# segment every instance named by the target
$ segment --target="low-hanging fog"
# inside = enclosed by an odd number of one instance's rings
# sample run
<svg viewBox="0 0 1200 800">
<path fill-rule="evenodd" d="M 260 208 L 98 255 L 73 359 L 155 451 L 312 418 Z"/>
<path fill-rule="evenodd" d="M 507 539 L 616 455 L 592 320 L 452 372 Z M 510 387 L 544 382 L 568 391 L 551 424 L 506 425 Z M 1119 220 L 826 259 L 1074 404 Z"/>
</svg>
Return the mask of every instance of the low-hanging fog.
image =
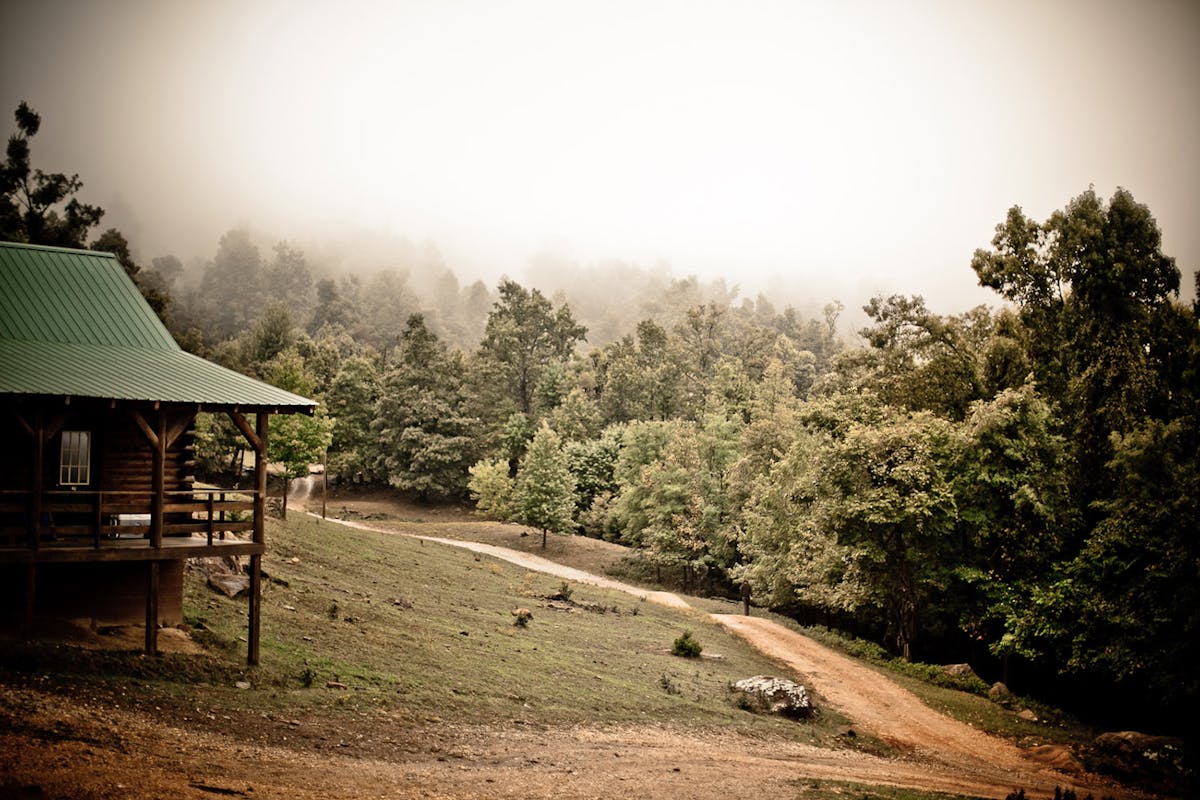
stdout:
<svg viewBox="0 0 1200 800">
<path fill-rule="evenodd" d="M 169 253 L 192 265 L 211 259 L 223 231 L 247 226 L 266 242 L 287 239 L 329 268 L 387 267 L 398 250 L 431 247 L 464 285 L 479 277 L 492 286 L 501 273 L 547 285 L 567 274 L 599 275 L 616 263 L 741 286 L 741 294 L 813 308 L 836 298 L 853 310 L 878 291 L 924 295 L 932 307 L 949 314 L 997 298 L 977 285 L 968 262 L 1014 203 L 1040 220 L 1092 185 L 1103 198 L 1122 185 L 1153 210 L 1185 277 L 1185 295 L 1200 260 L 1199 110 L 1193 80 L 1200 72 L 1200 10 L 1187 2 L 782 3 L 332 2 L 51 2 L 0 6 L 0 105 L 8 131 L 16 104 L 26 99 L 44 120 L 33 146 L 34 165 L 82 177 L 82 198 L 108 210 L 102 226 L 122 229 L 142 262 Z"/>
</svg>

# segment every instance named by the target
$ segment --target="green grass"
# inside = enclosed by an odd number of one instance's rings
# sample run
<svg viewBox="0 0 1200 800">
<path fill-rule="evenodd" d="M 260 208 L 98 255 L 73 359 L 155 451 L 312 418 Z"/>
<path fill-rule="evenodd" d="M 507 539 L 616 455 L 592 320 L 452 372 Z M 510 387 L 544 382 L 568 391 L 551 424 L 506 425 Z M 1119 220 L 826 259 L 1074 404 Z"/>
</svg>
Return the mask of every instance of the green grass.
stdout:
<svg viewBox="0 0 1200 800">
<path fill-rule="evenodd" d="M 832 712 L 808 724 L 755 715 L 738 708 L 727 686 L 740 678 L 784 669 L 699 613 L 679 613 L 622 593 L 572 584 L 571 610 L 552 609 L 545 597 L 559 590 L 563 580 L 452 547 L 392 535 L 357 530 L 295 514 L 285 523 L 269 524 L 263 595 L 261 666 L 246 673 L 258 691 L 227 693 L 224 700 L 267 710 L 383 708 L 415 723 L 449 721 L 470 724 L 526 723 L 556 725 L 649 722 L 711 728 L 734 726 L 751 735 L 780 736 L 814 742 L 829 741 L 848 724 Z M 185 585 L 185 611 L 196 634 L 231 663 L 245 657 L 245 601 L 225 598 L 190 577 Z M 684 659 L 670 655 L 671 644 L 686 628 L 703 645 L 706 658 Z M 514 625 L 513 609 L 528 608 L 533 616 L 526 627 Z M 325 688 L 329 680 L 347 685 L 348 691 Z"/>
<path fill-rule="evenodd" d="M 986 696 L 987 686 L 981 680 L 948 676 L 936 665 L 912 664 L 891 658 L 878 645 L 816 628 L 806 628 L 785 617 L 757 610 L 755 614 L 766 614 L 777 621 L 869 664 L 914 693 L 933 708 L 985 731 L 1008 738 L 1026 746 L 1049 743 L 1068 744 L 1085 744 L 1094 737 L 1095 731 L 1057 710 L 1026 700 L 1018 699 L 1023 707 L 1031 707 L 1039 718 L 1037 723 L 1021 719 L 1012 711 L 990 701 Z M 594 573 L 625 576 L 630 572 L 629 550 L 619 545 L 578 536 L 550 536 L 545 552 L 540 548 L 540 535 L 522 535 L 524 529 L 519 526 L 473 520 L 442 522 L 417 522 L 385 517 L 370 523 L 396 531 L 488 543 L 538 555 L 563 564 Z M 687 598 L 700 613 L 740 613 L 741 603 L 717 598 Z M 615 602 L 630 602 L 620 594 Z M 702 640 L 705 650 L 710 649 L 708 643 Z"/>
</svg>

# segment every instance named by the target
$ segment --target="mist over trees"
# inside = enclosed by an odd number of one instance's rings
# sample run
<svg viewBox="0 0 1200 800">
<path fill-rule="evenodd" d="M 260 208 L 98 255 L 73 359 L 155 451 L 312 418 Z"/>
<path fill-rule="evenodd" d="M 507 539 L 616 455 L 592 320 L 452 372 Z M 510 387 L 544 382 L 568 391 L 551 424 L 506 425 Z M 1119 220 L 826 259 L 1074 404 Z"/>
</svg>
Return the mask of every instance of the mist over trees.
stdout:
<svg viewBox="0 0 1200 800">
<path fill-rule="evenodd" d="M 809 314 L 714 283 L 619 263 L 579 266 L 543 253 L 532 260 L 529 286 L 507 278 L 494 287 L 461 283 L 432 245 L 411 245 L 356 265 L 234 228 L 219 238 L 206 262 L 187 266 L 166 254 L 139 268 L 119 231 L 107 231 L 91 244 L 117 254 L 185 347 L 247 374 L 278 382 L 321 401 L 327 415 L 287 437 L 298 449 L 277 455 L 294 475 L 326 453 L 333 480 L 399 488 L 424 501 L 473 501 L 481 515 L 534 526 L 545 536 L 575 532 L 629 545 L 641 569 L 692 590 L 735 595 L 746 584 L 760 604 L 872 637 L 903 658 L 963 661 L 1026 692 L 1057 681 L 1057 690 L 1118 689 L 1109 708 L 1180 721 L 1200 710 L 1200 329 L 1197 306 L 1179 302 L 1180 270 L 1161 249 L 1161 234 L 1149 209 L 1122 189 L 1106 201 L 1087 190 L 1041 223 L 1012 208 L 990 242 L 962 264 L 998 294 L 998 305 L 943 316 L 915 295 L 876 296 L 865 305 L 868 323 L 852 347 L 839 335 L 840 303 Z M 22 104 L 4 166 L 0 224 L 7 239 L 81 246 L 101 217 L 72 200 L 79 178 L 32 170 L 28 147 L 40 120 Z M 238 473 L 239 437 L 226 420 L 200 415 L 196 455 L 210 472 Z"/>
</svg>

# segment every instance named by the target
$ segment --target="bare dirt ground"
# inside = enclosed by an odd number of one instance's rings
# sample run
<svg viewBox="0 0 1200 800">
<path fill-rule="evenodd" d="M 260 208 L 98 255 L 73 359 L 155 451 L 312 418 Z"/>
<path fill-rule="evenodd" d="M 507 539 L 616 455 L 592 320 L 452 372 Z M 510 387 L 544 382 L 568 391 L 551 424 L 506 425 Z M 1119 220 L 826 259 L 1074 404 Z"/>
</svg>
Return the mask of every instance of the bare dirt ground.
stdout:
<svg viewBox="0 0 1200 800">
<path fill-rule="evenodd" d="M 754 797 L 759 800 L 804 798 L 815 781 L 839 781 L 999 798 L 1023 786 L 1030 797 L 1051 796 L 1056 786 L 1120 798 L 1145 797 L 1092 776 L 1051 771 L 1005 741 L 984 734 L 932 710 L 883 675 L 766 619 L 719 615 L 718 620 L 797 672 L 861 729 L 889 742 L 903 755 L 888 759 L 851 749 L 829 749 L 726 732 L 700 732 L 653 725 L 554 728 L 514 725 L 474 727 L 432 723 L 416 728 L 382 711 L 362 714 L 352 722 L 309 715 L 286 720 L 249 712 L 231 716 L 202 708 L 156 707 L 141 699 L 97 691 L 90 696 L 47 685 L 41 675 L 0 686 L 0 798 L 449 798 L 642 798 L 660 800 Z M 537 556 L 475 543 L 439 540 L 572 580 L 623 590 L 681 610 L 691 608 L 684 599 L 668 593 L 651 592 L 549 562 Z"/>
</svg>

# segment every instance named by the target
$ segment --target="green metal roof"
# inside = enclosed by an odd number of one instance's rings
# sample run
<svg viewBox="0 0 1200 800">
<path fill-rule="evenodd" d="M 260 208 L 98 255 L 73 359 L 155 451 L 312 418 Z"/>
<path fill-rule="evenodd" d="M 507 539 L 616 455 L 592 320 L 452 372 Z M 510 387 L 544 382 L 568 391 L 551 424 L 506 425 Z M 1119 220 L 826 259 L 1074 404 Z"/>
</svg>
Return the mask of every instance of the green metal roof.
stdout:
<svg viewBox="0 0 1200 800">
<path fill-rule="evenodd" d="M 240 407 L 247 410 L 311 411 L 316 402 L 271 386 L 183 351 L 144 299 L 115 256 L 105 253 L 0 242 L 0 395 L 50 395 L 197 404 L 212 407 Z"/>
</svg>

